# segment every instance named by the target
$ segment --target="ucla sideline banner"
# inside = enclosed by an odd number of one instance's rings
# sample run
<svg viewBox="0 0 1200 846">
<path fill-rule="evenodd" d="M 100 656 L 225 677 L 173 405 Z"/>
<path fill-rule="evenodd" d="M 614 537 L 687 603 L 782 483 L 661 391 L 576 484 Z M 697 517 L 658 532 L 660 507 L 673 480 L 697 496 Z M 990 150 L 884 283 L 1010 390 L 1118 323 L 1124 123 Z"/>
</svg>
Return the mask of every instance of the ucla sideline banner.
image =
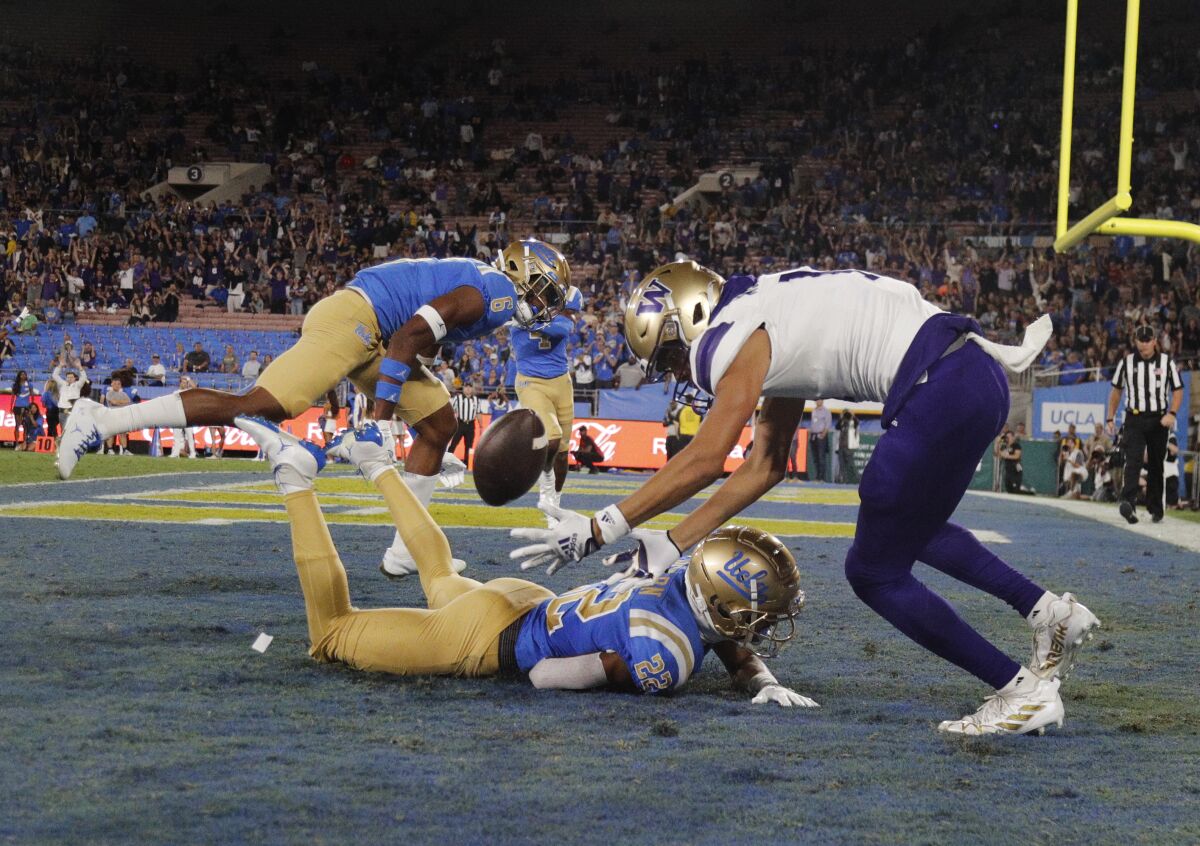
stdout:
<svg viewBox="0 0 1200 846">
<path fill-rule="evenodd" d="M 1075 424 L 1078 435 L 1085 440 L 1093 435 L 1096 423 L 1104 425 L 1111 386 L 1108 382 L 1089 382 L 1084 384 L 1046 388 L 1036 388 L 1033 393 L 1033 437 L 1037 439 L 1053 439 L 1056 432 L 1065 434 L 1070 424 Z M 1182 374 L 1183 396 L 1174 434 L 1182 451 L 1189 442 L 1187 435 L 1192 374 Z M 1124 414 L 1124 397 L 1117 411 L 1117 426 L 1122 425 Z M 1181 463 L 1180 471 L 1182 479 L 1183 468 Z"/>
</svg>

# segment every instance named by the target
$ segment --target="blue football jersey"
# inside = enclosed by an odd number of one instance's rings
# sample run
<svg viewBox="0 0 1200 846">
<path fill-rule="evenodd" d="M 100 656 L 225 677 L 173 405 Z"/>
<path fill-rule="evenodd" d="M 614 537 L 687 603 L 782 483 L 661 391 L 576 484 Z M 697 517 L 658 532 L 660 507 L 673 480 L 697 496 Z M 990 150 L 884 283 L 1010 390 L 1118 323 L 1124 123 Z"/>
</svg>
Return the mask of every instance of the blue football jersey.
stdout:
<svg viewBox="0 0 1200 846">
<path fill-rule="evenodd" d="M 641 693 L 661 693 L 684 685 L 702 661 L 707 649 L 686 597 L 684 579 L 687 561 L 681 561 L 652 583 L 634 587 L 628 582 L 611 585 L 601 582 L 583 586 L 541 603 L 522 621 L 516 647 L 517 662 L 524 673 L 544 658 L 576 656 L 605 651 L 614 652 L 623 660 Z"/>
<path fill-rule="evenodd" d="M 546 379 L 559 377 L 568 371 L 568 339 L 574 328 L 574 322 L 566 315 L 558 315 L 545 326 L 537 330 L 513 329 L 511 334 L 512 348 L 517 361 L 517 371 L 520 375 Z M 582 292 L 571 286 L 564 308 L 570 310 L 581 311 L 583 306 Z"/>
<path fill-rule="evenodd" d="M 503 272 L 482 262 L 470 258 L 422 259 L 399 259 L 359 271 L 349 285 L 365 294 L 376 314 L 384 342 L 415 314 L 420 307 L 459 287 L 470 286 L 480 291 L 484 300 L 484 316 L 468 327 L 451 327 L 444 338 L 443 343 L 456 343 L 489 334 L 509 320 L 515 311 L 517 296 L 513 283 Z"/>
</svg>

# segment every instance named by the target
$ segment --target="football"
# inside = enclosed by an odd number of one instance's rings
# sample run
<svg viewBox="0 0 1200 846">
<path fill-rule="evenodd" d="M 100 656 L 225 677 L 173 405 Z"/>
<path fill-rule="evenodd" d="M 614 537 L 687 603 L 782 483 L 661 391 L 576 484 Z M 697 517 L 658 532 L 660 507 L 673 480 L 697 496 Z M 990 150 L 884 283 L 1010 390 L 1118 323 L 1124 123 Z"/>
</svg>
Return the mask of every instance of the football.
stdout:
<svg viewBox="0 0 1200 846">
<path fill-rule="evenodd" d="M 485 503 L 495 506 L 503 505 L 521 496 L 531 489 L 543 468 L 548 444 L 544 427 L 536 413 L 528 409 L 519 409 L 506 414 L 486 429 L 474 451 L 474 481 L 480 497 Z"/>
</svg>

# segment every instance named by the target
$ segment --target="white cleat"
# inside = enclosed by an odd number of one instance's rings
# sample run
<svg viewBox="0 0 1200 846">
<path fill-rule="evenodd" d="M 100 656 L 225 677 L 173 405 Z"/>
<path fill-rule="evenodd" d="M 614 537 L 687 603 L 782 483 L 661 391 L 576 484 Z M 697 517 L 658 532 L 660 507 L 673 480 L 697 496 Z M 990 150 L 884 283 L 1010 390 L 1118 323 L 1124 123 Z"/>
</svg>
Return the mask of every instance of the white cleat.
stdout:
<svg viewBox="0 0 1200 846">
<path fill-rule="evenodd" d="M 390 547 L 385 553 L 379 569 L 386 576 L 390 579 L 398 579 L 419 574 L 418 566 L 413 558 L 408 555 L 398 555 Z M 464 559 L 452 558 L 451 565 L 455 573 L 462 573 L 468 565 Z"/>
<path fill-rule="evenodd" d="M 353 464 L 365 479 L 372 481 L 381 473 L 394 466 L 394 456 L 383 444 L 383 437 L 378 427 L 373 421 L 354 430 L 348 429 L 332 441 L 326 451 L 328 457 Z"/>
<path fill-rule="evenodd" d="M 1094 637 L 1094 632 L 1101 624 L 1099 619 L 1085 606 L 1077 601 L 1071 593 L 1064 593 L 1061 597 L 1051 603 L 1043 619 L 1034 626 L 1032 657 L 1029 666 L 1039 677 L 1065 679 L 1069 676 L 1083 644 Z"/>
<path fill-rule="evenodd" d="M 96 420 L 97 413 L 104 411 L 103 406 L 91 400 L 80 398 L 74 403 L 69 415 L 66 429 L 60 439 L 57 451 L 55 466 L 60 479 L 65 480 L 70 478 L 78 462 L 87 452 L 103 443 L 105 436 Z"/>
<path fill-rule="evenodd" d="M 1002 734 L 1026 734 L 1036 732 L 1040 735 L 1052 724 L 1061 729 L 1064 716 L 1064 707 L 1058 692 L 1060 681 L 1056 679 L 1039 679 L 1028 692 L 1011 691 L 1007 693 L 999 691 L 985 699 L 983 706 L 975 713 L 956 720 L 943 721 L 937 728 L 941 732 L 971 736 Z"/>
<path fill-rule="evenodd" d="M 234 419 L 234 424 L 253 438 L 271 464 L 276 485 L 281 492 L 287 493 L 312 487 L 313 481 L 326 462 L 325 454 L 319 446 L 282 430 L 275 423 L 259 417 L 239 416 Z"/>
</svg>

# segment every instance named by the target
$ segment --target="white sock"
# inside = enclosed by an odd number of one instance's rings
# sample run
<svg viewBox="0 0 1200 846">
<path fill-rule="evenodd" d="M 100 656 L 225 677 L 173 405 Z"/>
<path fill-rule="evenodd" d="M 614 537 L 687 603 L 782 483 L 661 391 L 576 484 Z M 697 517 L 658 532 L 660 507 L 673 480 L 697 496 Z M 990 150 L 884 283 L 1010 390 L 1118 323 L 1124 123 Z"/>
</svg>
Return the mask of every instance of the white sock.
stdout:
<svg viewBox="0 0 1200 846">
<path fill-rule="evenodd" d="M 422 476 L 405 471 L 400 474 L 402 479 L 420 503 L 427 508 L 431 500 L 437 481 L 437 476 Z M 390 551 L 392 556 L 411 561 L 413 557 L 407 548 L 399 532 L 397 530 Z"/>
<path fill-rule="evenodd" d="M 148 428 L 160 427 L 165 428 L 178 428 L 186 426 L 187 422 L 180 393 L 176 392 L 144 402 L 116 408 L 108 408 L 105 413 L 97 415 L 103 431 L 110 436 Z"/>
<path fill-rule="evenodd" d="M 1036 628 L 1048 615 L 1050 606 L 1053 602 L 1058 600 L 1060 597 L 1051 592 L 1047 591 L 1041 597 L 1027 616 L 1026 619 L 1030 626 Z"/>
<path fill-rule="evenodd" d="M 1026 667 L 1021 667 L 1017 674 L 1002 688 L 997 691 L 1001 694 L 1006 695 L 1016 693 L 1027 693 L 1031 691 L 1036 687 L 1040 680 L 1038 676 Z"/>
<path fill-rule="evenodd" d="M 543 470 L 539 477 L 539 498 L 546 501 L 555 502 L 555 481 L 553 469 L 550 470 Z"/>
</svg>

